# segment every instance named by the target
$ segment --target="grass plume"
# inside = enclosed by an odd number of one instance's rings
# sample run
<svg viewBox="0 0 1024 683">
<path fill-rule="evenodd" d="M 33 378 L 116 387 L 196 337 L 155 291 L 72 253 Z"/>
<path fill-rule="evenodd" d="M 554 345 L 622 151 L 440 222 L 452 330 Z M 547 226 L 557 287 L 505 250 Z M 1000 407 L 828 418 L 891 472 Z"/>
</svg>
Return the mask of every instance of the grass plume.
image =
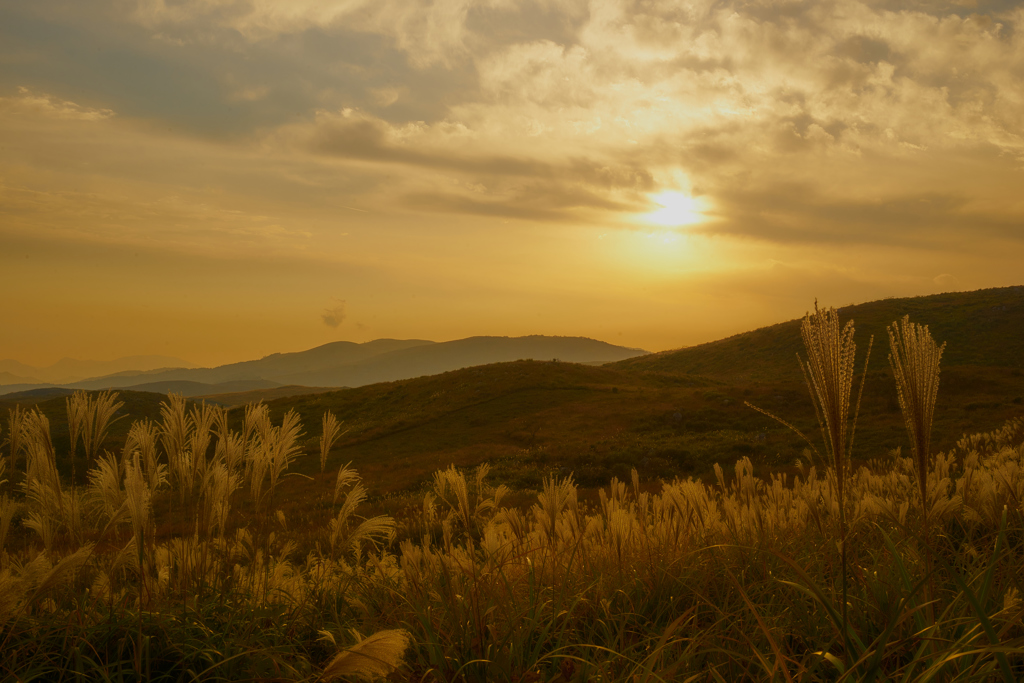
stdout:
<svg viewBox="0 0 1024 683">
<path fill-rule="evenodd" d="M 940 378 L 940 362 L 945 346 L 936 344 L 927 326 L 911 322 L 908 315 L 895 322 L 888 329 L 891 350 L 889 360 L 895 378 L 899 403 L 911 444 L 923 509 L 928 507 L 927 480 L 931 455 L 930 450 L 931 432 Z"/>
<path fill-rule="evenodd" d="M 328 455 L 331 449 L 341 434 L 340 425 L 334 414 L 330 411 L 325 411 L 322 418 L 322 432 L 319 444 L 320 448 L 320 467 L 321 473 L 325 470 Z"/>
</svg>

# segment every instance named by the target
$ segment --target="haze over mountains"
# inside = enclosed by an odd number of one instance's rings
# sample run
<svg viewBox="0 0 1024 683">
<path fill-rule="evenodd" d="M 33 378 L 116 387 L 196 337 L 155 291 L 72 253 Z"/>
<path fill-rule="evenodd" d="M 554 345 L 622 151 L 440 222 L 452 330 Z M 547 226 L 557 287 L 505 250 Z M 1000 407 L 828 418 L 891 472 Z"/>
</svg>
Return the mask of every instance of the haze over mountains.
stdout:
<svg viewBox="0 0 1024 683">
<path fill-rule="evenodd" d="M 0 360 L 0 385 L 19 384 L 62 384 L 78 382 L 87 379 L 128 371 L 135 373 L 168 368 L 192 368 L 196 365 L 177 357 L 157 355 L 137 355 L 106 361 L 81 360 L 65 358 L 52 365 L 43 368 L 27 365 L 14 360 Z"/>
<path fill-rule="evenodd" d="M 600 363 L 618 361 L 648 353 L 583 337 L 555 337 L 535 335 L 523 337 L 476 337 L 446 342 L 382 339 L 364 343 L 334 342 L 302 352 L 274 354 L 261 359 L 208 368 L 155 366 L 151 359 L 148 368 L 121 369 L 87 379 L 39 381 L 39 375 L 22 374 L 23 368 L 33 369 L 11 361 L 0 364 L 0 388 L 0 395 L 57 386 L 72 389 L 129 389 L 162 393 L 175 392 L 188 396 L 245 391 L 290 385 L 306 387 L 352 387 L 440 373 L 465 367 L 524 359 L 553 360 L 581 363 Z M 130 358 L 111 362 L 113 367 Z"/>
</svg>

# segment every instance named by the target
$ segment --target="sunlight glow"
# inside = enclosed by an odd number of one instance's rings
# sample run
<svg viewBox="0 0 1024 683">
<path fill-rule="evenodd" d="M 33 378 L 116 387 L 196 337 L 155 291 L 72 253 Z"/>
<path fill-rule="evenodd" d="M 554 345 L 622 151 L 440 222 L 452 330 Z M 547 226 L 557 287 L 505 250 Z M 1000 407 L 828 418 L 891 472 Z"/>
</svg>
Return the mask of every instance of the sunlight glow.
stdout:
<svg viewBox="0 0 1024 683">
<path fill-rule="evenodd" d="M 667 227 L 674 227 L 693 224 L 701 221 L 705 218 L 702 213 L 703 206 L 701 200 L 689 196 L 680 192 L 672 191 L 664 191 L 650 198 L 662 207 L 643 216 L 648 222 Z"/>
<path fill-rule="evenodd" d="M 651 228 L 639 230 L 625 230 L 608 233 L 599 237 L 604 258 L 629 272 L 631 280 L 639 277 L 655 279 L 690 271 L 699 265 L 706 256 L 706 250 L 698 246 L 693 237 L 672 228 Z"/>
</svg>

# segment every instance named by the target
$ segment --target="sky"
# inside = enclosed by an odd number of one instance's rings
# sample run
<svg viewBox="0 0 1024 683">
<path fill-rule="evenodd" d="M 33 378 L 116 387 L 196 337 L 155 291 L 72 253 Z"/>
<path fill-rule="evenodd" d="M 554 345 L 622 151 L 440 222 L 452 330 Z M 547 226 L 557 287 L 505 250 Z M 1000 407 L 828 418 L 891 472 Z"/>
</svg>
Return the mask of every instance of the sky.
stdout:
<svg viewBox="0 0 1024 683">
<path fill-rule="evenodd" d="M 440 341 L 478 335 L 568 334 L 655 351 L 688 346 L 803 315 L 818 300 L 825 306 L 1024 283 L 1024 3 L 1001 0 L 824 0 L 780 2 L 768 0 L 144 0 L 0 0 L 0 356 L 43 367 L 64 357 L 100 359 L 162 353 L 209 366 L 335 342 L 407 337 Z"/>
</svg>

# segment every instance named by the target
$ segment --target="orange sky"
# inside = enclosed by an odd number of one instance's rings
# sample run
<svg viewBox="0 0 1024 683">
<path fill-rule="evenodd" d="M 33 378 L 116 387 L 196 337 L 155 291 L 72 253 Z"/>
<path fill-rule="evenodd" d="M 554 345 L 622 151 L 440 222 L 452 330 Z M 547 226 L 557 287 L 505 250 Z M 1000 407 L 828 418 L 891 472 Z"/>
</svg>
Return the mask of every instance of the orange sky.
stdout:
<svg viewBox="0 0 1024 683">
<path fill-rule="evenodd" d="M 651 350 L 681 347 L 800 315 L 818 299 L 828 304 L 1024 283 L 1024 11 L 1017 2 L 774 1 L 648 2 L 622 0 L 103 0 L 0 0 L 0 316 L 0 357 L 43 366 L 66 356 L 101 359 L 158 353 L 214 365 L 343 339 L 420 338 L 440 341 L 474 335 L 576 334 Z"/>
</svg>

